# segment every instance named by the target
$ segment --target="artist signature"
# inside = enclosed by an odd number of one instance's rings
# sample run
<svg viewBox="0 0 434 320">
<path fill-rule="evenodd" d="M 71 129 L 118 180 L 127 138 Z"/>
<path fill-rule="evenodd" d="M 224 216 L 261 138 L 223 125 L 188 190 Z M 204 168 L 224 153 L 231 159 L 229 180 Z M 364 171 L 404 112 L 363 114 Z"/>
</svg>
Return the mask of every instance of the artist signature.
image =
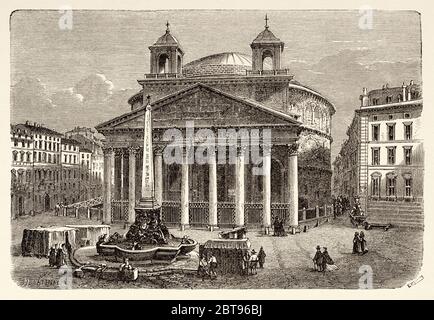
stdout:
<svg viewBox="0 0 434 320">
<path fill-rule="evenodd" d="M 416 279 L 408 283 L 407 284 L 408 288 L 410 288 L 418 283 L 424 279 L 424 278 L 422 275 L 420 276 Z"/>
</svg>

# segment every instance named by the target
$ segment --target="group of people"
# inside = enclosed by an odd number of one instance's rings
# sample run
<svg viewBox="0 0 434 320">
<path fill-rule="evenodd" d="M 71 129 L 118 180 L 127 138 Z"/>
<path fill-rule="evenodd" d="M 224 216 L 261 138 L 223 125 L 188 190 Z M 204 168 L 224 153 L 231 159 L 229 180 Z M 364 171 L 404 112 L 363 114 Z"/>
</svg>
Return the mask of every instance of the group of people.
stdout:
<svg viewBox="0 0 434 320">
<path fill-rule="evenodd" d="M 366 238 L 365 240 L 365 235 L 363 231 L 360 231 L 360 234 L 359 232 L 355 232 L 353 240 L 353 248 L 352 253 L 362 255 L 368 252 L 367 243 Z"/>
<path fill-rule="evenodd" d="M 66 206 L 67 205 L 61 202 L 60 203 L 56 203 L 55 208 L 55 215 L 59 216 L 60 215 L 62 214 L 63 210 Z"/>
<path fill-rule="evenodd" d="M 334 211 L 334 217 L 342 215 L 344 212 L 350 208 L 350 202 L 348 198 L 349 197 L 338 195 L 340 196 L 334 197 L 336 196 L 332 196 L 332 200 Z"/>
<path fill-rule="evenodd" d="M 52 267 L 60 268 L 61 266 L 66 265 L 66 257 L 69 253 L 66 245 L 64 244 L 60 244 L 62 245 L 55 244 L 55 245 L 51 247 L 48 254 L 49 266 Z"/>
<path fill-rule="evenodd" d="M 318 245 L 316 248 L 316 252 L 314 258 L 313 257 L 314 270 L 319 272 L 332 271 L 338 269 L 333 260 L 330 256 L 327 250 L 327 247 L 323 247 L 323 251 L 321 251 L 321 247 Z"/>
<path fill-rule="evenodd" d="M 263 269 L 265 262 L 266 254 L 262 246 L 261 246 L 259 251 L 258 253 L 253 249 L 250 254 L 248 251 L 243 255 L 242 266 L 243 274 L 245 275 L 252 274 L 256 274 L 257 265 L 259 264 L 259 269 Z"/>
<path fill-rule="evenodd" d="M 273 231 L 274 231 L 273 235 L 276 236 L 285 236 L 286 234 L 284 228 L 284 222 L 281 218 L 276 216 L 275 218 L 274 216 L 273 227 Z"/>
<path fill-rule="evenodd" d="M 208 276 L 211 280 L 217 278 L 217 272 L 216 274 L 217 266 L 217 260 L 215 256 L 211 250 L 208 254 L 203 254 L 199 261 L 198 274 L 202 279 L 202 282 Z"/>
</svg>

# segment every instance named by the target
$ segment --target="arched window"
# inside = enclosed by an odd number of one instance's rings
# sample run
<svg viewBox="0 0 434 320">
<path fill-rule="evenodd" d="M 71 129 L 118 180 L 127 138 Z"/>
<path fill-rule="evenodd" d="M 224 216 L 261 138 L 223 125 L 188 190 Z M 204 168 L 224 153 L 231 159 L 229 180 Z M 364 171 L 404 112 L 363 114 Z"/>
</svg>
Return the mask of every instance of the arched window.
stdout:
<svg viewBox="0 0 434 320">
<path fill-rule="evenodd" d="M 273 55 L 271 51 L 267 50 L 265 50 L 262 54 L 262 70 L 273 70 Z"/>
<path fill-rule="evenodd" d="M 313 124 L 319 125 L 320 123 L 320 110 L 318 106 L 314 106 L 313 120 Z"/>
<path fill-rule="evenodd" d="M 168 73 L 169 69 L 169 58 L 167 54 L 162 54 L 159 56 L 158 63 L 158 69 L 159 73 Z"/>
<path fill-rule="evenodd" d="M 307 106 L 305 110 L 305 123 L 308 124 L 312 124 L 313 112 L 312 108 L 310 107 L 312 106 Z"/>
</svg>

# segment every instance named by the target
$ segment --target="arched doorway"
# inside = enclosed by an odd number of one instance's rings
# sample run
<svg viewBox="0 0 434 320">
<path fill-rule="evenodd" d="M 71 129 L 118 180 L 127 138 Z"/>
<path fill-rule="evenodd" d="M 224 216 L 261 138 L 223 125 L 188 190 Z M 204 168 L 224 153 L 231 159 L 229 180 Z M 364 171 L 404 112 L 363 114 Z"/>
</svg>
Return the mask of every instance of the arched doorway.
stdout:
<svg viewBox="0 0 434 320">
<path fill-rule="evenodd" d="M 50 196 L 47 194 L 45 194 L 44 201 L 44 209 L 45 211 L 49 211 L 50 209 Z"/>
</svg>

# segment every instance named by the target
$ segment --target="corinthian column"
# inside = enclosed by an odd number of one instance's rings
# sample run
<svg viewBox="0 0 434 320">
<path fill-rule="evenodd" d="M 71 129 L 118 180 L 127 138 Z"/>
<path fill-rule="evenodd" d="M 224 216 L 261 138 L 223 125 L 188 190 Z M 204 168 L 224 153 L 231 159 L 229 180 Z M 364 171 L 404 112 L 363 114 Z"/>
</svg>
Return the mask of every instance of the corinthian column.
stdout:
<svg viewBox="0 0 434 320">
<path fill-rule="evenodd" d="M 155 148 L 154 158 L 154 162 L 155 184 L 155 197 L 156 203 L 160 206 L 162 205 L 163 199 L 163 172 L 162 174 L 163 166 L 163 150 L 161 147 L 157 147 L 158 148 Z"/>
<path fill-rule="evenodd" d="M 245 192 L 244 174 L 245 172 L 245 150 L 242 146 L 237 149 L 237 154 L 235 172 L 236 176 L 235 197 L 236 206 L 235 209 L 235 222 L 236 226 L 244 226 L 244 214 Z"/>
<path fill-rule="evenodd" d="M 113 149 L 109 148 L 104 150 L 104 179 L 103 202 L 103 224 L 111 224 L 111 212 L 112 190 L 112 169 L 114 162 L 114 154 Z"/>
<path fill-rule="evenodd" d="M 263 173 L 263 226 L 265 234 L 269 234 L 271 223 L 271 152 L 270 148 L 265 146 L 263 150 L 263 170 L 262 175 Z"/>
<path fill-rule="evenodd" d="M 132 225 L 135 221 L 135 204 L 136 176 L 136 156 L 137 150 L 133 148 L 129 148 L 129 175 L 128 204 L 128 223 Z"/>
<path fill-rule="evenodd" d="M 210 231 L 213 231 L 214 228 L 217 227 L 218 222 L 217 217 L 217 170 L 216 155 L 215 150 L 209 153 L 210 158 L 209 165 L 209 223 Z"/>
<path fill-rule="evenodd" d="M 289 223 L 291 227 L 298 227 L 298 154 L 297 156 L 298 145 L 295 143 L 288 146 L 288 175 L 289 197 Z"/>
<path fill-rule="evenodd" d="M 181 174 L 182 172 L 181 183 L 181 204 L 180 202 L 181 210 L 181 230 L 184 230 L 189 224 L 189 167 L 186 150 L 182 157 Z"/>
</svg>

